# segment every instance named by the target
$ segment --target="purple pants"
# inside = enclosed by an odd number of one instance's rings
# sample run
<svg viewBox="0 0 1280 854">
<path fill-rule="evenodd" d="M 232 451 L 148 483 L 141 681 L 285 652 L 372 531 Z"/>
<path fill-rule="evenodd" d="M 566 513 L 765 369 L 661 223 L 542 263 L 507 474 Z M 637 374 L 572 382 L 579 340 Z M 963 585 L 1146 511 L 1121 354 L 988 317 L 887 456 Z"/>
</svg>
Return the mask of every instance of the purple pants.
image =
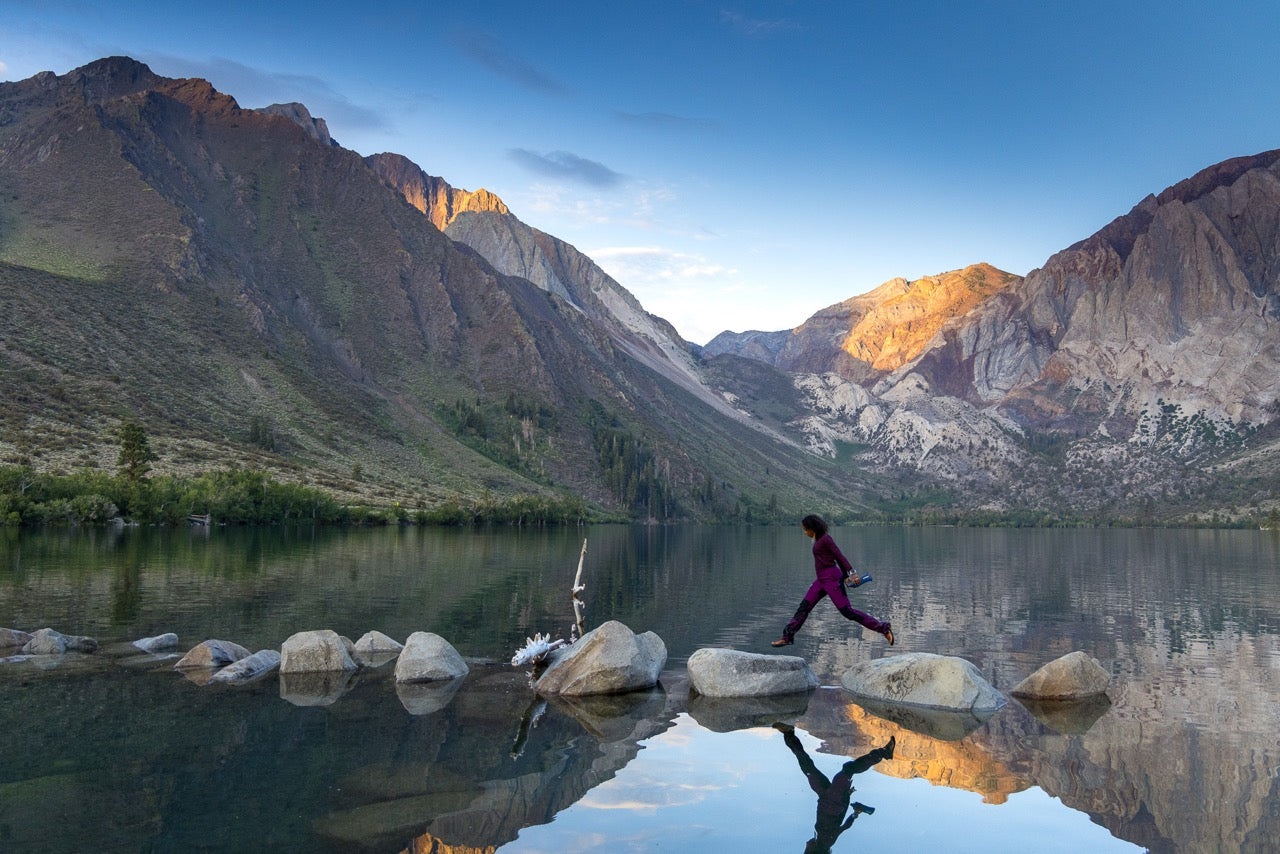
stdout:
<svg viewBox="0 0 1280 854">
<path fill-rule="evenodd" d="M 808 590 L 793 617 L 783 630 L 783 637 L 788 640 L 794 640 L 795 635 L 803 625 L 814 606 L 819 603 L 824 596 L 829 596 L 837 609 L 842 615 L 877 633 L 885 634 L 890 625 L 852 607 L 842 584 L 842 575 L 836 567 L 820 573 Z"/>
</svg>

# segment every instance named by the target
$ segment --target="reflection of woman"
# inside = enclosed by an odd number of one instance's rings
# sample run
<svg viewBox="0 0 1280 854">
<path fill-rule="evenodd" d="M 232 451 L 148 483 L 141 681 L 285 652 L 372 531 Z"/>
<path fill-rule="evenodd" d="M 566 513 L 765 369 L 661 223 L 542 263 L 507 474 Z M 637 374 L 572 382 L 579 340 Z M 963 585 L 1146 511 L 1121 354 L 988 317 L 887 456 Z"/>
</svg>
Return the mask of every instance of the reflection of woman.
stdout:
<svg viewBox="0 0 1280 854">
<path fill-rule="evenodd" d="M 849 828 L 860 814 L 874 812 L 873 808 L 854 801 L 852 812 L 845 818 L 845 811 L 849 808 L 851 795 L 854 790 L 851 781 L 853 775 L 864 771 L 883 760 L 893 758 L 896 738 L 892 736 L 883 747 L 874 749 L 855 760 L 845 762 L 841 770 L 830 780 L 817 769 L 789 724 L 778 723 L 773 726 L 784 734 L 784 741 L 796 758 L 812 789 L 818 796 L 818 801 L 814 837 L 806 843 L 805 854 L 823 854 L 830 851 L 840 835 Z"/>
<path fill-rule="evenodd" d="M 851 607 L 843 582 L 852 572 L 852 565 L 842 553 L 828 532 L 828 525 L 817 515 L 808 515 L 802 521 L 802 527 L 808 537 L 814 540 L 812 550 L 814 557 L 816 578 L 809 588 L 791 621 L 784 627 L 781 638 L 772 642 L 775 647 L 788 645 L 794 642 L 794 637 L 806 620 L 810 611 L 825 596 L 830 596 L 837 610 L 848 619 L 853 620 L 871 630 L 884 635 L 890 645 L 896 643 L 890 622 L 880 620 Z"/>
</svg>

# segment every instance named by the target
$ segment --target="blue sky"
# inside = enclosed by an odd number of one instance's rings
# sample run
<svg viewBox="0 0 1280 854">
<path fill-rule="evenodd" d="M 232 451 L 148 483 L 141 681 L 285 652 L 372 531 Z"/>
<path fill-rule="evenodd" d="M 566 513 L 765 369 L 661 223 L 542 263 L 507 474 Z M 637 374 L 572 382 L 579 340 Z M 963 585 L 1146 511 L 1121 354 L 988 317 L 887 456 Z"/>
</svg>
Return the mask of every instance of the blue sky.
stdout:
<svg viewBox="0 0 1280 854">
<path fill-rule="evenodd" d="M 0 4 L 0 79 L 20 80 L 44 69 L 63 73 L 104 55 L 130 54 L 167 77 L 202 76 L 247 107 L 297 100 L 325 119 L 338 142 L 363 154 L 395 150 L 457 187 L 497 192 L 519 218 L 582 249 L 690 341 L 703 343 L 723 329 L 782 329 L 898 275 L 913 279 L 984 261 L 1021 275 L 1128 210 L 1142 198 L 1221 160 L 1280 147 L 1280 114 L 1268 95 L 1280 64 L 1280 3 L 1008 0 L 1004 2 L 808 0 L 613 3 L 565 2 L 139 2 L 132 0 L 3 0 Z"/>
</svg>

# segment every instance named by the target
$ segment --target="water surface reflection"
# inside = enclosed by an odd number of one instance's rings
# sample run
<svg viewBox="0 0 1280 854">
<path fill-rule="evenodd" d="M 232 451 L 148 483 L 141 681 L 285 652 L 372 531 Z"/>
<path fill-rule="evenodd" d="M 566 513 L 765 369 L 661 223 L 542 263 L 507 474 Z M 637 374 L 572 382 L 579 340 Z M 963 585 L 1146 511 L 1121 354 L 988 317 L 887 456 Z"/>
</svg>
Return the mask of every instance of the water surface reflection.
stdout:
<svg viewBox="0 0 1280 854">
<path fill-rule="evenodd" d="M 206 538 L 156 532 L 0 536 L 0 624 L 31 630 L 46 625 L 112 642 L 177 630 L 185 648 L 211 636 L 277 649 L 295 630 L 329 627 L 353 637 L 375 628 L 398 638 L 426 629 L 448 637 L 473 663 L 466 681 L 419 689 L 395 685 L 388 665 L 338 680 L 267 680 L 236 688 L 194 685 L 157 659 L 103 654 L 0 664 L 0 851 L 310 850 L 351 851 L 801 850 L 815 835 L 815 796 L 775 723 L 793 724 L 800 749 L 823 778 L 893 740 L 893 754 L 857 776 L 855 801 L 871 805 L 833 846 L 836 851 L 872 844 L 895 850 L 1079 850 L 1079 846 L 1160 851 L 1271 851 L 1279 842 L 1280 591 L 1275 584 L 1278 540 L 1268 532 L 849 530 L 838 532 L 842 548 L 877 580 L 858 592 L 869 610 L 891 616 L 901 639 L 893 651 L 834 614 L 815 613 L 796 645 L 828 687 L 855 661 L 913 650 L 965 656 L 1003 691 L 1052 657 L 1081 648 L 1111 668 L 1116 684 L 1109 701 L 1068 706 L 1011 704 L 987 721 L 859 705 L 831 686 L 810 695 L 735 702 L 689 696 L 682 663 L 701 645 L 764 651 L 795 605 L 796 578 L 811 571 L 802 537 L 783 529 L 605 527 L 588 530 L 588 621 L 616 619 L 663 636 L 671 656 L 660 689 L 593 701 L 538 699 L 523 674 L 502 663 L 527 634 L 569 624 L 567 593 L 584 531 L 214 532 Z"/>
</svg>

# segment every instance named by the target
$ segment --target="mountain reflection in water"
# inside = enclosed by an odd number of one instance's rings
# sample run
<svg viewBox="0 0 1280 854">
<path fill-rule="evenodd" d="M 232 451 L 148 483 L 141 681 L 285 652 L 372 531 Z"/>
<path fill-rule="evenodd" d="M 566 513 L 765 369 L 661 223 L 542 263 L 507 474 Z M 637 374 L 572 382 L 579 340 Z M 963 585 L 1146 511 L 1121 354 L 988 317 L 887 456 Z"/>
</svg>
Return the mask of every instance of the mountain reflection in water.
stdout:
<svg viewBox="0 0 1280 854">
<path fill-rule="evenodd" d="M 891 615 L 901 641 L 892 651 L 829 609 L 818 608 L 793 647 L 830 687 L 853 661 L 916 650 L 963 655 L 1002 691 L 1048 660 L 1077 648 L 1096 656 L 1115 674 L 1110 700 L 1068 705 L 1011 702 L 988 720 L 858 704 L 836 687 L 806 695 L 731 701 L 689 695 L 683 662 L 698 647 L 720 645 L 763 651 L 802 590 L 807 552 L 797 532 L 778 529 L 642 529 L 607 527 L 588 530 L 588 621 L 616 619 L 663 636 L 671 657 L 660 688 L 614 698 L 537 698 L 523 673 L 502 663 L 527 634 L 568 625 L 568 587 L 582 532 L 369 532 L 273 537 L 215 532 L 207 542 L 126 536 L 117 542 L 51 535 L 0 539 L 0 624 L 30 630 L 46 625 L 109 642 L 178 630 L 185 649 L 208 636 L 275 648 L 293 631 L 327 626 L 354 637 L 373 627 L 401 639 L 419 628 L 445 635 L 472 661 L 472 674 L 455 684 L 398 687 L 389 662 L 342 680 L 265 679 L 243 687 L 201 686 L 171 671 L 171 662 L 105 649 L 97 655 L 0 663 L 0 851 L 308 850 L 343 851 L 802 850 L 814 831 L 815 797 L 775 722 L 791 723 L 817 770 L 831 780 L 846 762 L 894 739 L 894 755 L 855 777 L 853 801 L 870 805 L 833 849 L 1045 850 L 1272 851 L 1279 844 L 1280 596 L 1274 585 L 1278 540 L 1268 532 L 1002 531 L 853 529 L 837 532 L 847 555 L 875 572 L 877 584 L 861 593 L 870 610 Z"/>
</svg>

